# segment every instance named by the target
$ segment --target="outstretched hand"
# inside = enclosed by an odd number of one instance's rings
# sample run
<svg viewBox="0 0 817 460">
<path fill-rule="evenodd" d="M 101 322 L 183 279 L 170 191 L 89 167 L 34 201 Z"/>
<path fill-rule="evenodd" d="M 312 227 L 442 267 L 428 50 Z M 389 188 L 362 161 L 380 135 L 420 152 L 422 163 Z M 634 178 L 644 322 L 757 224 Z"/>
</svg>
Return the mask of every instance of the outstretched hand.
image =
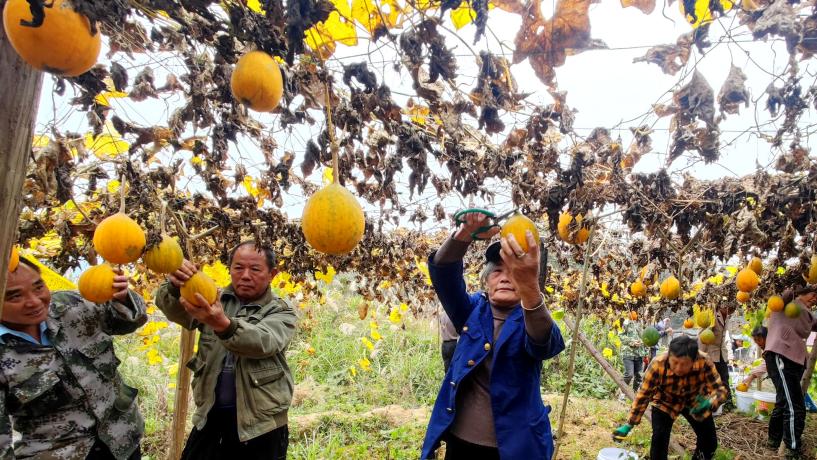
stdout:
<svg viewBox="0 0 817 460">
<path fill-rule="evenodd" d="M 113 281 L 113 291 L 114 289 L 113 299 L 120 302 L 125 302 L 128 298 L 128 293 L 130 282 L 129 278 L 125 276 L 123 270 L 118 267 L 114 269 L 115 274 Z"/>
<path fill-rule="evenodd" d="M 491 225 L 492 218 L 480 212 L 468 212 L 462 216 L 463 223 L 458 229 L 454 236 L 457 240 L 471 243 L 473 240 L 472 234 L 476 234 L 476 236 L 484 240 L 489 240 L 501 230 L 498 226 L 493 226 L 487 231 L 480 233 L 476 233 L 480 228 Z"/>
<path fill-rule="evenodd" d="M 192 303 L 181 297 L 179 301 L 182 306 L 189 315 L 198 321 L 211 327 L 217 333 L 224 332 L 230 325 L 231 321 L 224 312 L 223 307 L 219 299 L 221 294 L 217 295 L 217 299 L 213 304 L 209 304 L 205 298 L 200 294 L 196 292 L 195 296 L 196 302 Z"/>
<path fill-rule="evenodd" d="M 180 268 L 174 272 L 168 275 L 168 280 L 171 284 L 177 288 L 181 288 L 181 286 L 193 276 L 198 270 L 196 266 L 191 262 L 185 258 Z"/>
</svg>

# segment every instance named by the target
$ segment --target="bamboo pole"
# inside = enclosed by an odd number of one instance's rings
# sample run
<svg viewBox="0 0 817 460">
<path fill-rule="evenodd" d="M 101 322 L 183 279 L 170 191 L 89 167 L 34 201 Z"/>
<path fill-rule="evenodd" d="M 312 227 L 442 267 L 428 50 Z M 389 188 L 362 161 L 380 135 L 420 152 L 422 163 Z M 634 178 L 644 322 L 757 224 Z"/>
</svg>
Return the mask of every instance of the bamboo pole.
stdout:
<svg viewBox="0 0 817 460">
<path fill-rule="evenodd" d="M 12 47 L 0 23 L 0 103 L 0 170 L 4 171 L 3 179 L 0 183 L 0 255 L 0 317 L 2 312 L 10 254 L 16 239 L 22 198 L 21 192 L 31 151 L 32 140 L 42 83 L 42 73 L 27 65 L 17 54 Z"/>
<path fill-rule="evenodd" d="M 578 339 L 585 347 L 589 353 L 618 386 L 627 397 L 631 400 L 635 400 L 635 393 L 631 387 L 624 381 L 620 373 L 612 366 L 586 337 L 580 331 L 574 336 L 574 340 Z M 677 455 L 684 455 L 685 451 L 674 439 L 670 439 L 670 447 Z M 575 330 L 574 323 L 569 319 L 565 317 L 564 321 L 567 326 Z M 644 416 L 649 421 L 651 421 L 651 410 L 648 408 Z"/>
<path fill-rule="evenodd" d="M 558 459 L 558 453 L 564 433 L 564 424 L 566 416 L 566 411 L 572 386 L 575 367 L 575 358 L 578 346 L 575 338 L 580 332 L 579 328 L 582 317 L 588 280 L 589 261 L 591 252 L 590 247 L 595 235 L 595 226 L 592 226 L 588 238 L 584 256 L 582 281 L 576 315 L 576 322 L 573 328 L 573 335 L 574 339 L 571 346 L 568 368 L 567 380 L 558 425 L 556 442 L 553 457 Z"/>
</svg>

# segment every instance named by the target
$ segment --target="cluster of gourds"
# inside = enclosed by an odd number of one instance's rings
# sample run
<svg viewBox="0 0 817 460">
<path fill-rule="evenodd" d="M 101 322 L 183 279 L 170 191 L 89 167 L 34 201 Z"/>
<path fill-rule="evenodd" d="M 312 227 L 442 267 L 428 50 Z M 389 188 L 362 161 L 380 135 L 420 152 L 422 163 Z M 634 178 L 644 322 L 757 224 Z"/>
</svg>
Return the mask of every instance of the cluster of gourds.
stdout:
<svg viewBox="0 0 817 460">
<path fill-rule="evenodd" d="M 141 257 L 143 262 L 148 269 L 158 274 L 167 274 L 175 272 L 182 266 L 184 255 L 181 247 L 175 238 L 163 233 L 160 242 L 145 250 L 146 244 L 146 235 L 138 223 L 121 211 L 101 221 L 97 226 L 93 236 L 93 245 L 96 253 L 107 262 L 89 268 L 82 273 L 78 282 L 79 293 L 86 299 L 95 303 L 103 303 L 111 300 L 114 294 L 113 283 L 117 273 L 112 264 L 119 265 L 133 263 Z M 213 280 L 202 272 L 198 272 L 181 287 L 181 296 L 191 302 L 195 302 L 195 294 L 199 293 L 210 303 L 216 302 L 217 288 Z"/>
<path fill-rule="evenodd" d="M 3 25 L 12 46 L 22 59 L 36 69 L 64 76 L 78 76 L 90 70 L 96 63 L 101 47 L 101 34 L 94 31 L 88 18 L 76 12 L 70 0 L 56 0 L 45 8 L 45 14 L 41 25 L 33 24 L 34 19 L 27 0 L 8 0 L 3 10 Z M 352 194 L 341 185 L 334 183 L 323 188 L 311 197 L 304 210 L 302 229 L 307 240 L 316 250 L 329 254 L 337 255 L 349 253 L 362 239 L 365 226 L 364 214 L 360 205 Z M 231 75 L 230 86 L 234 98 L 253 110 L 261 112 L 273 111 L 278 105 L 283 95 L 283 80 L 280 68 L 275 59 L 266 52 L 256 50 L 244 54 L 237 62 Z M 110 274 L 101 266 L 96 272 L 107 279 Z M 108 292 L 99 292 L 94 298 L 108 298 Z M 132 261 L 139 257 L 127 256 L 119 259 Z M 110 263 L 129 263 L 112 261 L 106 258 Z"/>
</svg>

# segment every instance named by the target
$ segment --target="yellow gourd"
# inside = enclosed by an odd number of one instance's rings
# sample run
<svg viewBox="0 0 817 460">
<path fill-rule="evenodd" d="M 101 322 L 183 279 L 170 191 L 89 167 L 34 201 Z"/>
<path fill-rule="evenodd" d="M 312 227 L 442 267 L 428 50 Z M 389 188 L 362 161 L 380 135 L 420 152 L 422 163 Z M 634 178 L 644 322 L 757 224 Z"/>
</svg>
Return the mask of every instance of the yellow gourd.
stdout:
<svg viewBox="0 0 817 460">
<path fill-rule="evenodd" d="M 690 318 L 689 318 L 684 321 L 683 326 L 684 328 L 689 329 L 693 328 L 695 325 L 694 321 Z"/>
<path fill-rule="evenodd" d="M 12 248 L 9 262 L 8 267 L 8 272 L 14 272 L 17 268 L 19 264 L 20 258 L 18 249 L 15 244 Z"/>
<path fill-rule="evenodd" d="M 201 271 L 195 273 L 192 277 L 185 282 L 180 289 L 180 293 L 183 298 L 192 304 L 198 305 L 195 294 L 197 293 L 202 295 L 207 300 L 208 304 L 213 304 L 217 299 L 218 289 L 214 281 L 208 276 Z"/>
<path fill-rule="evenodd" d="M 532 220 L 521 214 L 517 213 L 508 219 L 502 227 L 501 226 L 500 236 L 504 238 L 512 234 L 523 251 L 528 251 L 528 246 L 526 234 L 526 231 L 530 230 L 534 237 L 535 243 L 538 244 L 540 240 L 539 234 L 535 224 Z"/>
<path fill-rule="evenodd" d="M 755 272 L 758 276 L 762 275 L 762 263 L 761 259 L 757 257 L 753 257 L 749 263 L 748 266 L 751 270 Z"/>
<path fill-rule="evenodd" d="M 363 237 L 365 226 L 365 218 L 362 208 L 352 193 L 342 186 L 335 182 L 324 187 L 309 198 L 303 212 L 301 227 L 307 242 L 316 250 L 326 254 L 337 255 L 345 254 L 353 250 Z"/>
<path fill-rule="evenodd" d="M 666 299 L 671 300 L 675 299 L 679 297 L 681 292 L 681 288 L 679 280 L 675 276 L 670 276 L 661 283 L 660 288 L 660 293 L 662 297 Z"/>
<path fill-rule="evenodd" d="M 715 335 L 712 329 L 707 328 L 700 333 L 699 338 L 701 342 L 706 345 L 711 345 L 715 343 L 716 339 Z"/>
<path fill-rule="evenodd" d="M 574 244 L 583 244 L 589 237 L 590 233 L 588 228 L 582 225 L 583 217 L 582 215 L 578 215 L 574 218 L 569 212 L 564 212 L 560 215 L 557 227 L 557 231 L 561 239 L 566 242 Z M 571 225 L 575 219 L 575 225 L 580 228 L 571 234 Z"/>
<path fill-rule="evenodd" d="M 779 312 L 783 310 L 785 306 L 784 301 L 780 296 L 775 295 L 770 297 L 767 302 L 767 306 L 770 311 L 775 312 Z"/>
<path fill-rule="evenodd" d="M 749 293 L 756 289 L 759 283 L 759 277 L 757 273 L 753 270 L 749 268 L 744 268 L 737 274 L 736 281 L 737 288 L 741 291 Z"/>
<path fill-rule="evenodd" d="M 640 298 L 644 297 L 647 291 L 646 287 L 641 280 L 637 280 L 630 285 L 630 293 L 633 297 Z"/>
<path fill-rule="evenodd" d="M 749 301 L 752 295 L 747 292 L 742 291 L 738 291 L 737 295 L 736 296 L 737 301 L 741 303 L 745 303 Z"/>
<path fill-rule="evenodd" d="M 147 268 L 157 273 L 165 274 L 172 273 L 179 269 L 182 265 L 184 258 L 182 249 L 178 242 L 173 238 L 167 235 L 163 235 L 160 242 L 147 250 L 143 256 L 143 260 Z"/>
<path fill-rule="evenodd" d="M 114 292 L 113 284 L 116 274 L 113 269 L 109 264 L 105 263 L 87 268 L 81 275 L 78 282 L 78 289 L 82 297 L 91 302 L 96 303 L 103 303 L 112 300 Z"/>
<path fill-rule="evenodd" d="M 283 80 L 279 66 L 270 55 L 262 51 L 251 51 L 240 58 L 236 64 L 231 77 L 230 85 L 234 97 L 255 111 L 266 112 L 273 110 L 278 106 L 283 93 Z"/>
<path fill-rule="evenodd" d="M 137 261 L 142 254 L 146 243 L 146 236 L 141 227 L 131 218 L 120 212 L 105 219 L 97 225 L 93 238 L 93 244 L 96 251 L 103 259 L 114 264 L 125 264 Z"/>
<path fill-rule="evenodd" d="M 812 255 L 811 257 L 810 264 L 807 276 L 804 276 L 805 281 L 810 284 L 817 284 L 817 255 Z"/>
<path fill-rule="evenodd" d="M 23 25 L 20 21 L 31 22 L 32 16 L 28 2 L 24 0 L 8 0 L 3 10 L 3 26 L 12 46 L 22 59 L 36 69 L 64 76 L 77 76 L 86 72 L 96 63 L 101 47 L 101 33 L 92 34 L 89 20 L 74 10 L 71 0 L 56 0 L 44 3 L 52 6 L 44 8 L 44 19 L 42 25 L 35 27 Z"/>
</svg>

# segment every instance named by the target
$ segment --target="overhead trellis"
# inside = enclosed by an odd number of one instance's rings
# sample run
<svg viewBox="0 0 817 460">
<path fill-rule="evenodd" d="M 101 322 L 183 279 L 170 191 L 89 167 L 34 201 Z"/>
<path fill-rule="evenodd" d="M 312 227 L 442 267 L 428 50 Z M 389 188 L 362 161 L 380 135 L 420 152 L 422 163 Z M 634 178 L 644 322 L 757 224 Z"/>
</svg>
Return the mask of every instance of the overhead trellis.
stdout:
<svg viewBox="0 0 817 460">
<path fill-rule="evenodd" d="M 817 86 L 806 87 L 799 65 L 817 49 L 817 15 L 809 4 L 789 4 L 785 0 L 730 3 L 684 1 L 682 8 L 692 29 L 673 44 L 652 47 L 639 60 L 657 65 L 669 76 L 690 68 L 693 49 L 707 51 L 711 21 L 729 20 L 746 26 L 754 40 L 785 40 L 790 57 L 786 74 L 773 77 L 763 99 L 751 101 L 742 71 L 734 66 L 718 94 L 698 71 L 674 89 L 671 102 L 649 109 L 655 118 L 670 117 L 670 143 L 664 152 L 668 166 L 683 155 L 717 163 L 724 136 L 718 127 L 728 116 L 753 103 L 783 120 L 779 130 L 769 138 L 770 147 L 783 151 L 773 168 L 744 178 L 707 181 L 670 175 L 666 170 L 632 173 L 640 158 L 655 153 L 651 123 L 630 125 L 631 143 L 611 136 L 611 127 L 599 127 L 586 136 L 578 136 L 567 94 L 559 91 L 555 70 L 576 53 L 607 46 L 591 37 L 590 0 L 559 0 L 548 19 L 540 2 L 423 0 L 167 1 L 75 0 L 76 9 L 93 20 L 108 40 L 111 64 L 101 63 L 82 76 L 57 80 L 57 91 L 75 88 L 74 107 L 87 113 L 90 135 L 72 134 L 56 124 L 47 136 L 37 137 L 25 187 L 20 241 L 34 241 L 55 230 L 62 242 L 50 263 L 63 270 L 95 257 L 88 243 L 95 224 L 118 207 L 117 177 L 126 176 L 128 213 L 145 227 L 158 229 L 159 205 L 163 200 L 193 235 L 218 227 L 197 243 L 197 255 L 207 260 L 224 259 L 229 248 L 243 237 L 254 236 L 275 246 L 287 270 L 301 280 L 325 265 L 355 273 L 355 287 L 368 299 L 383 300 L 382 279 L 402 281 L 390 295 L 405 299 L 431 298 L 422 273 L 422 261 L 445 234 L 383 228 L 408 213 L 415 224 L 431 220 L 448 224 L 450 218 L 441 203 L 411 209 L 400 196 L 401 178 L 406 179 L 411 197 L 433 187 L 437 197 L 497 200 L 496 183 L 507 184 L 512 205 L 548 226 L 554 236 L 561 212 L 596 215 L 614 211 L 615 216 L 598 222 L 608 234 L 608 250 L 591 264 L 595 278 L 588 295 L 627 302 L 626 285 L 643 266 L 653 267 L 650 276 L 678 273 L 686 288 L 717 274 L 716 263 L 760 254 L 774 267 L 814 251 L 817 167 L 804 146 L 802 119 L 817 102 Z M 361 245 L 346 257 L 326 257 L 309 249 L 297 224 L 281 212 L 284 194 L 297 187 L 307 196 L 317 188 L 308 178 L 331 165 L 330 139 L 335 137 L 340 147 L 338 178 L 362 199 L 381 209 L 377 219 L 370 216 Z M 285 81 L 284 96 L 272 126 L 266 125 L 231 96 L 229 84 L 233 63 L 249 49 L 265 50 L 281 62 Z M 475 44 L 490 34 L 492 9 L 519 15 L 522 22 L 510 53 L 473 52 L 463 57 L 451 49 L 471 42 L 452 30 L 473 21 L 476 26 Z M 369 57 L 347 65 L 333 58 L 339 46 L 355 46 L 363 42 L 396 50 L 393 66 L 412 81 L 409 103 L 397 96 Z M 137 101 L 173 98 L 181 101 L 159 125 L 147 126 L 118 115 L 109 102 L 116 97 Z M 527 61 L 552 96 L 551 102 L 537 107 L 520 91 L 512 70 Z M 582 249 L 551 238 L 548 243 L 562 265 L 562 277 L 550 283 L 571 298 L 569 283 Z M 243 138 L 254 139 L 263 161 L 256 176 L 234 161 L 230 149 Z M 279 145 L 280 137 L 302 126 L 318 126 L 320 132 L 297 155 Z M 478 74 L 471 89 L 456 82 L 463 58 L 477 63 Z M 770 271 L 771 289 L 782 289 L 802 267 L 791 267 L 785 276 Z M 117 56 L 147 56 L 148 65 L 128 67 Z M 331 101 L 334 134 L 323 124 L 326 100 Z M 151 55 L 173 55 L 182 65 L 166 67 Z M 650 13 L 655 2 L 621 2 Z M 193 175 L 202 185 L 192 192 L 186 186 Z M 677 306 L 701 300 L 689 294 Z M 524 122 L 508 127 L 508 115 Z M 160 69 L 166 81 L 156 81 Z"/>
</svg>

